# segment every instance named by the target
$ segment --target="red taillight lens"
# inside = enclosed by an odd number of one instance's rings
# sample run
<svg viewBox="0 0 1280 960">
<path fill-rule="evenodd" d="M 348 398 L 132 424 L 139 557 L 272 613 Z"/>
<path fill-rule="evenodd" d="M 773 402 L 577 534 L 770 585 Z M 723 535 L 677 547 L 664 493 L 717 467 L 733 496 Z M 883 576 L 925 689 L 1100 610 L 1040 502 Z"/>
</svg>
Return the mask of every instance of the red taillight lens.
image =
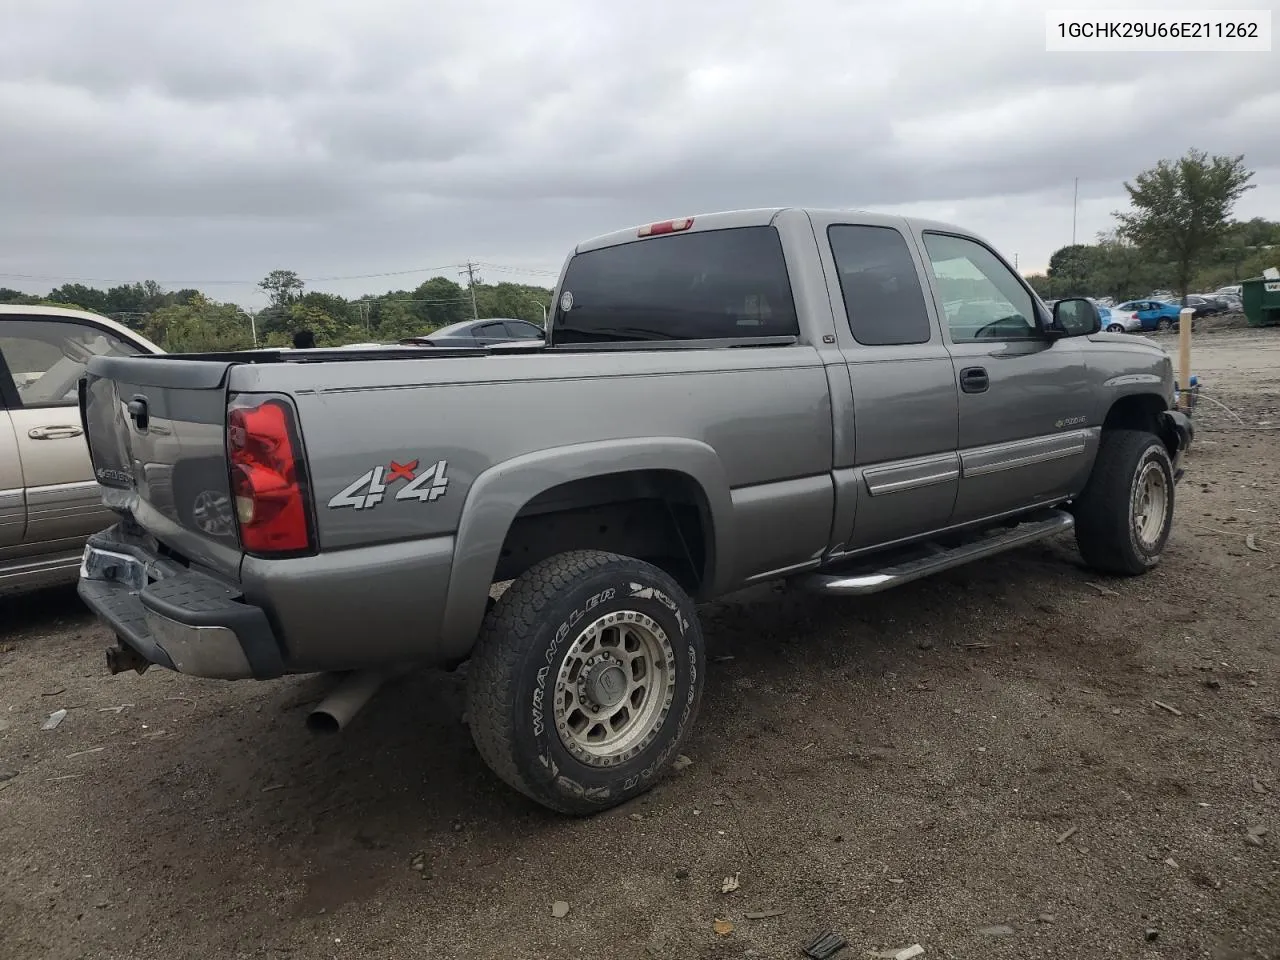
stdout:
<svg viewBox="0 0 1280 960">
<path fill-rule="evenodd" d="M 228 447 L 231 492 L 234 497 L 242 547 L 248 552 L 258 554 L 293 553 L 312 549 L 304 472 L 296 442 L 291 410 L 283 401 L 269 400 L 256 406 L 234 407 L 228 413 Z"/>
</svg>

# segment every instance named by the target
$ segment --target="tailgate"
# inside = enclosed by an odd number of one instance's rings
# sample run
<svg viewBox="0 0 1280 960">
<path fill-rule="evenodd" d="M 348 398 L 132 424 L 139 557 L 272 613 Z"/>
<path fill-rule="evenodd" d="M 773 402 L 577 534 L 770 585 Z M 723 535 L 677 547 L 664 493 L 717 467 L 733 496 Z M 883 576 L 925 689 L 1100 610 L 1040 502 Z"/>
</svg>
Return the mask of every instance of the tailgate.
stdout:
<svg viewBox="0 0 1280 960">
<path fill-rule="evenodd" d="M 180 555 L 231 576 L 238 576 L 241 554 L 230 490 L 226 449 L 227 377 L 232 362 L 169 355 L 161 357 L 96 357 L 90 361 L 81 389 L 82 415 L 94 471 L 108 506 L 130 515 L 149 533 Z"/>
</svg>

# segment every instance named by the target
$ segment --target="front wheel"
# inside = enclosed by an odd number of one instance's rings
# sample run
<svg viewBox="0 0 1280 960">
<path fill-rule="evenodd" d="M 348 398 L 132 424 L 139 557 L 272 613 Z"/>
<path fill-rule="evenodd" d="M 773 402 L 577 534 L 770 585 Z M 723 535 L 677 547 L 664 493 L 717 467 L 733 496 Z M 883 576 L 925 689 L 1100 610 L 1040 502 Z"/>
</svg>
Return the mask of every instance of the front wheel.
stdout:
<svg viewBox="0 0 1280 960">
<path fill-rule="evenodd" d="M 1153 434 L 1134 430 L 1109 430 L 1103 432 L 1096 461 L 1085 489 L 1074 506 L 1077 544 L 1086 563 L 1100 572 L 1124 575 L 1138 575 L 1146 572 L 1158 564 L 1170 533 L 1174 509 L 1174 480 L 1171 460 L 1163 442 Z"/>
<path fill-rule="evenodd" d="M 696 717 L 705 671 L 703 638 L 692 601 L 665 572 L 643 561 L 598 551 L 574 551 L 543 560 L 516 579 L 487 615 L 468 673 L 468 712 L 475 745 L 488 765 L 506 783 L 537 802 L 559 812 L 585 816 L 614 806 L 652 787 L 677 755 Z"/>
</svg>

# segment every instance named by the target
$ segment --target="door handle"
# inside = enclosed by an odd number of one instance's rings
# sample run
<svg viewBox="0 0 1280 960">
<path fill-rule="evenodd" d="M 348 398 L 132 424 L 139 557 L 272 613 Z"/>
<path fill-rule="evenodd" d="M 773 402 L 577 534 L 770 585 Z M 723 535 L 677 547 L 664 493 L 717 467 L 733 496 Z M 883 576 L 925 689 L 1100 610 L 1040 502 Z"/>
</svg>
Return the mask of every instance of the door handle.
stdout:
<svg viewBox="0 0 1280 960">
<path fill-rule="evenodd" d="M 968 393 L 978 393 L 985 392 L 989 387 L 989 379 L 986 369 L 979 367 L 971 367 L 960 370 L 960 383 L 962 391 Z"/>
<path fill-rule="evenodd" d="M 63 425 L 54 425 L 31 428 L 28 432 L 28 437 L 34 440 L 65 439 L 81 436 L 83 432 L 80 426 L 65 424 Z"/>
</svg>

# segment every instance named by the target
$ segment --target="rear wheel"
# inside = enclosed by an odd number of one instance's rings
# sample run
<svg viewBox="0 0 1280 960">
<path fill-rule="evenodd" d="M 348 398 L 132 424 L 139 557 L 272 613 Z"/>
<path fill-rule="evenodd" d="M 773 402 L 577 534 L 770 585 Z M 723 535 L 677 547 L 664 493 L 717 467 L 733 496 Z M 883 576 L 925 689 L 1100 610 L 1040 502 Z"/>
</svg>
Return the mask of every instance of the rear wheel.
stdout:
<svg viewBox="0 0 1280 960">
<path fill-rule="evenodd" d="M 1174 484 L 1172 464 L 1163 442 L 1153 434 L 1134 430 L 1110 430 L 1103 433 L 1097 458 L 1086 488 L 1074 506 L 1077 544 L 1086 563 L 1100 572 L 1127 575 L 1143 574 L 1159 563 L 1171 529 L 1174 507 Z"/>
<path fill-rule="evenodd" d="M 1169 330 L 1172 325 L 1168 317 L 1162 317 L 1157 320 L 1156 329 L 1161 332 L 1165 332 Z"/>
<path fill-rule="evenodd" d="M 603 552 L 577 551 L 546 559 L 520 576 L 489 611 L 468 672 L 468 710 L 474 741 L 484 760 L 502 780 L 540 804 L 560 812 L 582 815 L 605 810 L 651 788 L 675 757 L 695 720 L 705 669 L 703 639 L 693 603 L 667 574 L 647 562 Z"/>
<path fill-rule="evenodd" d="M 1123 333 L 1125 328 L 1120 323 L 1113 323 L 1106 328 L 1107 332 L 1116 333 Z"/>
</svg>

